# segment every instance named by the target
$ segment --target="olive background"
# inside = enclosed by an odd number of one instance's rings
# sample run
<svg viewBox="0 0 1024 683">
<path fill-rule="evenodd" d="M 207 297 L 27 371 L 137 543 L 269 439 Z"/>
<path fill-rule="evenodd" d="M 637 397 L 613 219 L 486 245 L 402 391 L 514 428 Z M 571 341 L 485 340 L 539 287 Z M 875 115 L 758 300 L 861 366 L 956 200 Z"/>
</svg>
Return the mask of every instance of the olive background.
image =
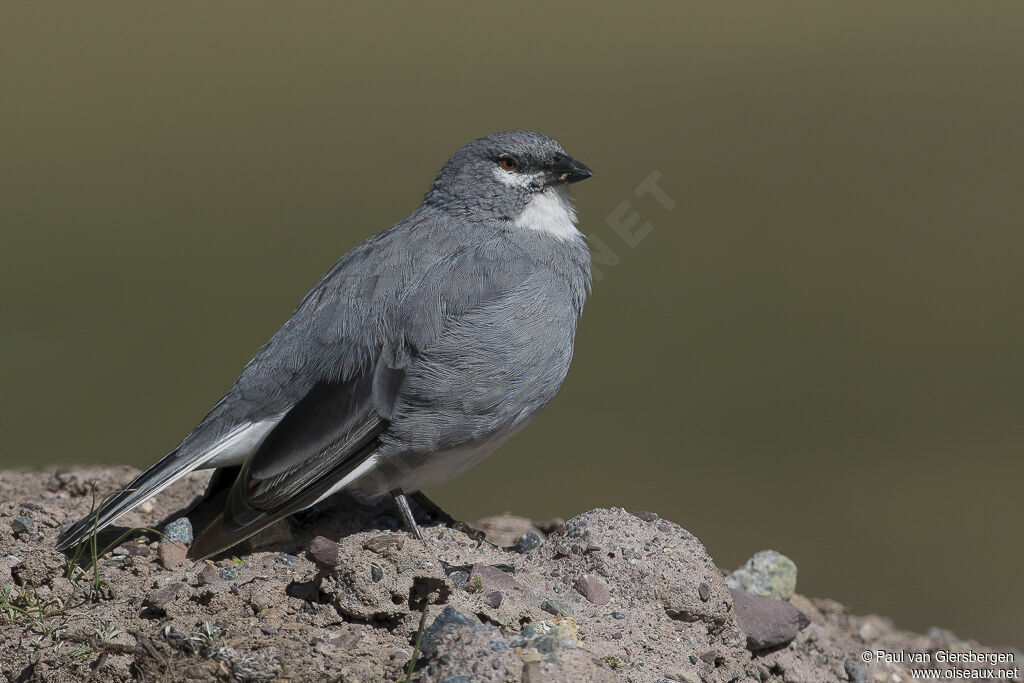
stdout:
<svg viewBox="0 0 1024 683">
<path fill-rule="evenodd" d="M 465 142 L 498 129 L 525 128 L 547 133 L 597 172 L 574 189 L 583 231 L 591 238 L 600 274 L 579 329 L 574 365 L 559 397 L 531 426 L 483 464 L 430 493 L 457 517 L 468 519 L 508 510 L 542 519 L 612 505 L 653 510 L 697 533 L 722 567 L 736 567 L 758 548 L 777 548 L 797 561 L 801 593 L 826 596 L 918 631 L 936 624 L 989 643 L 1022 646 L 1024 371 L 1022 151 L 1024 106 L 1024 7 L 1015 3 L 717 3 L 445 5 L 308 3 L 5 4 L 0 22 L 0 426 L 0 467 L 106 462 L 144 465 L 174 446 L 219 397 L 316 279 L 353 245 L 411 213 L 443 161 Z M 665 196 L 635 190 L 652 177 Z"/>
</svg>

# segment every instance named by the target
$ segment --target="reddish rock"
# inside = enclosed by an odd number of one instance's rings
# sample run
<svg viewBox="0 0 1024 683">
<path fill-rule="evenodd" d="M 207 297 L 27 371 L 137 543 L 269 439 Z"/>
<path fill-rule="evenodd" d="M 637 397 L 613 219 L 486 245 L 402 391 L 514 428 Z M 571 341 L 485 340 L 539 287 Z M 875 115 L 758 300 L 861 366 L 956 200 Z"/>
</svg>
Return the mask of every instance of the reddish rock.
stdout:
<svg viewBox="0 0 1024 683">
<path fill-rule="evenodd" d="M 186 561 L 188 549 L 184 544 L 178 541 L 164 541 L 159 543 L 158 548 L 158 556 L 162 565 L 166 568 L 170 569 L 176 567 Z"/>
<path fill-rule="evenodd" d="M 316 536 L 309 544 L 306 551 L 306 555 L 308 559 L 318 566 L 325 569 L 331 569 L 339 564 L 339 548 L 338 543 L 322 536 Z"/>
<path fill-rule="evenodd" d="M 577 580 L 575 586 L 577 591 L 590 602 L 596 605 L 603 605 L 608 603 L 610 599 L 610 593 L 608 588 L 601 578 L 592 574 L 585 574 Z"/>
</svg>

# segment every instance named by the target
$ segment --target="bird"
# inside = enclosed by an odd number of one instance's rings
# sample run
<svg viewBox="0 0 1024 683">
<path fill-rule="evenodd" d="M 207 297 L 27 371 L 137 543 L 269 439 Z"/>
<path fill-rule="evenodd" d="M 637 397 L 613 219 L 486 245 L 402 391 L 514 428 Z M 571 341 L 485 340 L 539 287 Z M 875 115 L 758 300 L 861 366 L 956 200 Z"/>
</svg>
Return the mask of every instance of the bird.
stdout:
<svg viewBox="0 0 1024 683">
<path fill-rule="evenodd" d="M 222 509 L 196 534 L 188 557 L 199 560 L 224 551 L 272 524 L 343 490 L 365 502 L 392 496 L 407 529 L 423 540 L 406 497 L 452 478 L 483 459 L 529 423 L 554 398 L 569 371 L 579 319 L 592 286 L 590 253 L 569 195 L 569 186 L 594 174 L 546 135 L 524 130 L 496 132 L 466 144 L 445 162 L 414 213 L 351 249 L 306 294 L 287 321 L 252 357 L 232 387 L 180 444 L 59 536 L 57 550 L 75 549 L 118 518 L 195 470 L 214 469 L 205 496 L 226 492 Z"/>
</svg>

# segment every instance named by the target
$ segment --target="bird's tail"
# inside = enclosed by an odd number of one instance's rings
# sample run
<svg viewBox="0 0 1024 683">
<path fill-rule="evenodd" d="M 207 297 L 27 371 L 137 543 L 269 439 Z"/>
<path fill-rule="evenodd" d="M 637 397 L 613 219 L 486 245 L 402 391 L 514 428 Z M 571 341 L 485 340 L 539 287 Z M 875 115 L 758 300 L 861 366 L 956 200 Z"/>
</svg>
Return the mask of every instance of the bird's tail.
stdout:
<svg viewBox="0 0 1024 683">
<path fill-rule="evenodd" d="M 203 460 L 194 458 L 192 462 L 183 462 L 179 455 L 179 450 L 175 449 L 139 475 L 127 486 L 103 501 L 98 508 L 63 532 L 57 542 L 56 550 L 64 550 L 75 547 L 87 540 L 126 513 L 147 500 L 195 469 Z"/>
</svg>

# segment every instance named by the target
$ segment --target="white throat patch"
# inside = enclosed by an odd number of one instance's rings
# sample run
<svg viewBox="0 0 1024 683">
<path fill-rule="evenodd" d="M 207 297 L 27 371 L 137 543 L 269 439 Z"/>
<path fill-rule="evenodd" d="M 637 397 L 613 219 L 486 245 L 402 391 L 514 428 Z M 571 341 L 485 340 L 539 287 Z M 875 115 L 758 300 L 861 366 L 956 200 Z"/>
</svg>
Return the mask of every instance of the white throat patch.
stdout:
<svg viewBox="0 0 1024 683">
<path fill-rule="evenodd" d="M 561 240 L 567 240 L 580 237 L 581 233 L 576 229 L 576 213 L 568 198 L 568 188 L 565 184 L 554 187 L 548 187 L 536 195 L 527 205 L 515 223 L 519 227 L 547 233 Z"/>
</svg>

